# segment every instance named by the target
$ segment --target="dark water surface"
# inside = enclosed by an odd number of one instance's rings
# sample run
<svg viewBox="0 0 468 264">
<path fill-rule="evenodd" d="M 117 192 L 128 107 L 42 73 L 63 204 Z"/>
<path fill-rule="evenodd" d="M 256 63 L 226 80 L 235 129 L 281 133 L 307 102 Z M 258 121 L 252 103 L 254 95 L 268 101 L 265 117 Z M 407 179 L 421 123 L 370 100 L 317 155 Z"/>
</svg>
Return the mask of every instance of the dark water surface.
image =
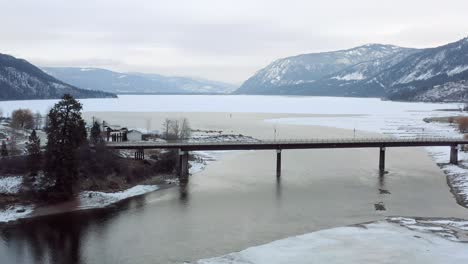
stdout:
<svg viewBox="0 0 468 264">
<path fill-rule="evenodd" d="M 280 181 L 275 177 L 275 151 L 251 151 L 226 153 L 221 160 L 210 164 L 204 172 L 192 176 L 186 190 L 170 188 L 132 199 L 107 209 L 77 212 L 25 220 L 16 224 L 0 227 L 0 263 L 179 263 L 224 254 L 285 237 L 301 234 L 321 229 L 381 219 L 389 215 L 424 216 L 450 216 L 468 218 L 468 210 L 456 204 L 447 186 L 445 177 L 421 149 L 392 149 L 387 151 L 387 163 L 390 173 L 383 178 L 377 174 L 377 149 L 360 149 L 356 150 L 299 150 L 283 151 L 283 173 Z M 387 211 L 376 211 L 374 205 L 381 202 L 386 206 Z"/>
</svg>

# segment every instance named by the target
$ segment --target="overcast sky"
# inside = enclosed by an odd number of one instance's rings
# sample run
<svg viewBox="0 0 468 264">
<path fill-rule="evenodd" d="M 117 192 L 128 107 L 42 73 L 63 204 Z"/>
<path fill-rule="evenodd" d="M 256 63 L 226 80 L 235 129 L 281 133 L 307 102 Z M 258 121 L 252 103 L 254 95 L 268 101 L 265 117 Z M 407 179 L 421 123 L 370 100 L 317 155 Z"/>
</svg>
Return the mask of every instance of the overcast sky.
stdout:
<svg viewBox="0 0 468 264">
<path fill-rule="evenodd" d="M 61 66 L 98 67 L 121 71 L 136 71 L 161 74 L 194 76 L 240 84 L 258 70 L 277 58 L 306 53 L 349 48 L 368 43 L 382 43 L 413 47 L 431 47 L 455 41 L 468 36 L 468 0 L 300 0 L 190 0 L 81 0 L 77 1 L 55 0 L 0 0 L 0 52 L 24 58 L 39 66 Z"/>
</svg>

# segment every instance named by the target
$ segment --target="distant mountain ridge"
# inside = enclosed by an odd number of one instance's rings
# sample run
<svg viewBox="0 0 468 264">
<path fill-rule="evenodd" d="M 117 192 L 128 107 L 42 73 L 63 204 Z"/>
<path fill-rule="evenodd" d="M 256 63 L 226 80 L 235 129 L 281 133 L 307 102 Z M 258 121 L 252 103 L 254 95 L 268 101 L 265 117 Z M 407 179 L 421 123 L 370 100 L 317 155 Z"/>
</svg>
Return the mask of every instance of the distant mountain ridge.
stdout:
<svg viewBox="0 0 468 264">
<path fill-rule="evenodd" d="M 127 73 L 123 73 L 97 68 L 56 67 L 43 67 L 45 71 L 56 78 L 80 87 L 91 89 L 96 89 L 114 93 L 127 94 L 135 93 L 148 94 L 154 93 L 171 94 L 202 94 L 219 93 L 223 94 L 231 92 L 237 88 L 236 86 L 220 82 L 186 77 L 172 77 L 156 74 L 134 73 L 136 72 Z"/>
<path fill-rule="evenodd" d="M 70 94 L 77 98 L 117 97 L 114 94 L 105 92 L 81 89 L 61 81 L 43 72 L 42 70 L 23 59 L 18 59 L 12 56 L 4 54 L 0 54 L 0 100 L 42 99 L 54 99 L 59 98 L 66 93 Z"/>
<path fill-rule="evenodd" d="M 380 97 L 396 100 L 415 101 L 464 101 L 468 99 L 468 37 L 459 41 L 435 48 L 421 49 L 402 48 L 397 46 L 376 44 L 366 45 L 347 50 L 331 52 L 307 54 L 277 60 L 258 72 L 246 81 L 235 93 L 240 94 L 279 94 L 302 95 L 335 96 Z"/>
</svg>

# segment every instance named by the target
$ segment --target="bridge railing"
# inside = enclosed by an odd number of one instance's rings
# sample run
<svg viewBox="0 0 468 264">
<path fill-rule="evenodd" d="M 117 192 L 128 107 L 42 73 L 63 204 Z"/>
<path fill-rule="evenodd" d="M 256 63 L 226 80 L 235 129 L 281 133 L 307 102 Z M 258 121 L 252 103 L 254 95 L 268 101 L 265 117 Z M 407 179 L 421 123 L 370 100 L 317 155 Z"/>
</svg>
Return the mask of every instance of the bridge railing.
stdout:
<svg viewBox="0 0 468 264">
<path fill-rule="evenodd" d="M 356 143 L 391 143 L 406 142 L 410 143 L 427 142 L 451 142 L 463 144 L 464 143 L 468 144 L 468 140 L 460 138 L 427 137 L 421 138 L 401 138 L 370 137 L 366 138 L 323 138 L 301 139 L 275 139 L 259 140 L 251 141 L 253 140 L 243 141 L 188 141 L 166 142 L 152 142 L 148 141 L 140 142 L 124 142 L 108 143 L 109 146 L 162 146 L 167 146 L 182 145 L 187 146 L 210 145 L 250 145 L 255 144 L 259 145 L 266 144 L 270 145 L 279 144 L 333 144 Z"/>
</svg>

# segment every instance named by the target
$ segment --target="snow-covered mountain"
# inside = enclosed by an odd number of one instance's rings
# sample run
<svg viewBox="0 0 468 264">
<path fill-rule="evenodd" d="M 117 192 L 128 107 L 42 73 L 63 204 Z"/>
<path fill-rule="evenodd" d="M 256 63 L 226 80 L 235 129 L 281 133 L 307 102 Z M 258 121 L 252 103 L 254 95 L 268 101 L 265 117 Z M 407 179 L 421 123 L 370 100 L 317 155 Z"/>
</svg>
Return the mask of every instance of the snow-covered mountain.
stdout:
<svg viewBox="0 0 468 264">
<path fill-rule="evenodd" d="M 115 97 L 114 94 L 98 91 L 87 90 L 78 88 L 61 81 L 45 73 L 35 66 L 26 61 L 27 60 L 18 59 L 10 55 L 0 54 L 0 100 L 38 99 L 60 98 L 63 94 L 67 93 L 79 98 L 113 97 Z"/>
<path fill-rule="evenodd" d="M 327 78 L 334 78 L 340 81 L 362 80 L 366 78 L 363 72 L 350 72 L 342 75 L 332 76 L 333 74 L 341 72 L 347 68 L 361 63 L 389 57 L 389 56 L 409 51 L 408 49 L 390 45 L 372 44 L 366 45 L 346 50 L 318 53 L 305 54 L 277 60 L 258 72 L 246 81 L 243 84 L 237 91 L 237 93 L 274 93 L 294 93 L 294 91 L 288 91 L 288 87 L 301 84 L 308 85 L 313 84 Z"/>
<path fill-rule="evenodd" d="M 386 95 L 389 99 L 398 100 L 439 101 L 464 101 L 468 100 L 468 38 L 459 41 L 435 48 L 424 49 L 417 53 L 412 54 L 396 65 L 383 72 L 376 76 L 376 80 L 385 86 Z"/>
<path fill-rule="evenodd" d="M 343 51 L 301 55 L 276 61 L 258 72 L 244 83 L 236 92 L 244 94 L 284 94 L 338 96 L 383 97 L 394 100 L 427 101 L 464 101 L 468 99 L 468 38 L 439 47 L 427 49 L 410 49 L 387 45 L 367 45 Z M 323 61 L 324 57 L 329 59 Z"/>
<path fill-rule="evenodd" d="M 59 79 L 77 86 L 92 89 L 97 89 L 115 93 L 155 93 L 178 94 L 188 93 L 195 94 L 224 93 L 231 93 L 236 87 L 229 84 L 213 81 L 184 77 L 171 77 L 155 74 L 133 73 L 123 73 L 97 68 L 75 68 L 69 67 L 65 68 L 53 67 L 43 67 L 44 71 Z"/>
</svg>

